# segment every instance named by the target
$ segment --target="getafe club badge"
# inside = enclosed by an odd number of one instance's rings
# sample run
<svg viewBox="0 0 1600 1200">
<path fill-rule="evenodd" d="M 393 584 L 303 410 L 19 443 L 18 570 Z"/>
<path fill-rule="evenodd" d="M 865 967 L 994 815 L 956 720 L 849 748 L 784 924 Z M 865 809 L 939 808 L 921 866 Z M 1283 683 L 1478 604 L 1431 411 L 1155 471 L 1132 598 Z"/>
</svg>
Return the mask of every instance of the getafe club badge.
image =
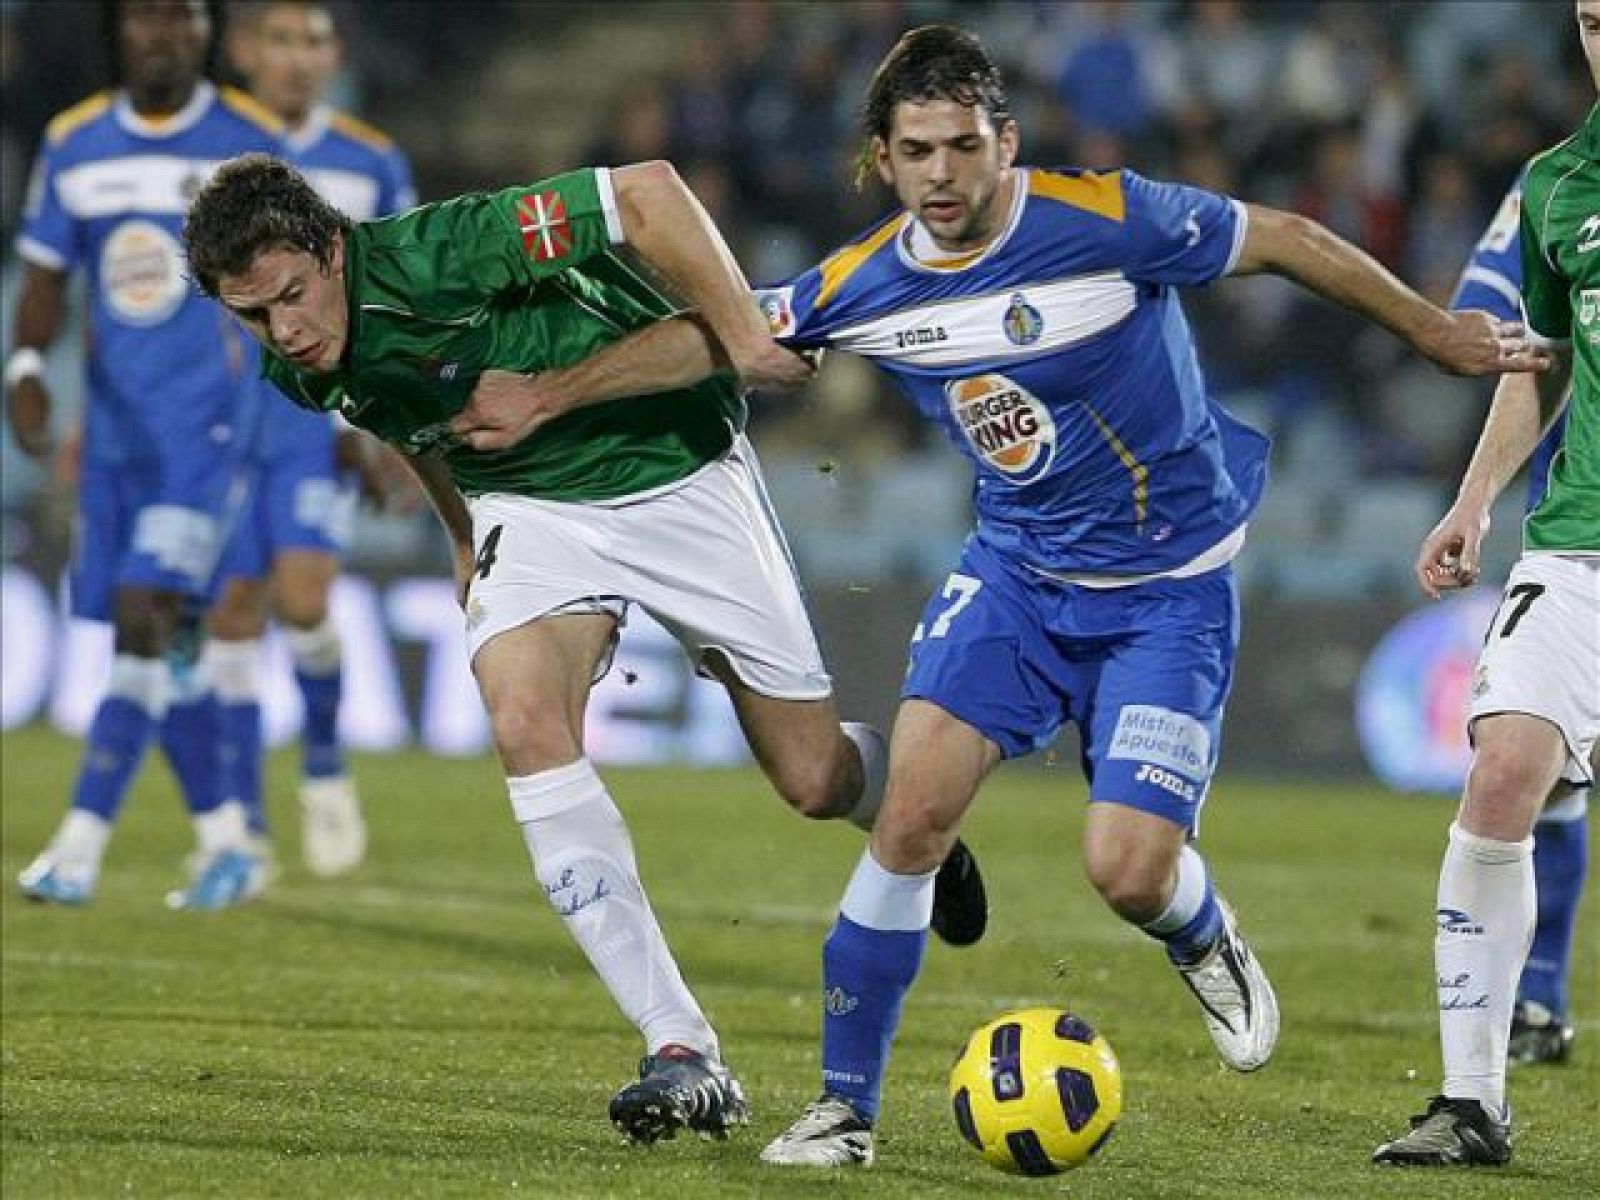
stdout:
<svg viewBox="0 0 1600 1200">
<path fill-rule="evenodd" d="M 1042 335 L 1044 323 L 1041 313 L 1028 302 L 1024 294 L 1019 292 L 1013 295 L 1003 318 L 1003 327 L 1007 338 L 1015 345 L 1026 346 L 1037 342 Z"/>
</svg>

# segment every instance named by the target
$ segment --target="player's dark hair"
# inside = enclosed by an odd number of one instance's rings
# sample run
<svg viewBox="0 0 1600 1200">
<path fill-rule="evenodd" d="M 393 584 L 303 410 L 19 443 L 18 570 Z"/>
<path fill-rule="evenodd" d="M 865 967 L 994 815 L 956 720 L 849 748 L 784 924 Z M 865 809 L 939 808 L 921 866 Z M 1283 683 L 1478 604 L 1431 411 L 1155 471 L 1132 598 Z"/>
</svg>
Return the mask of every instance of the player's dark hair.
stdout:
<svg viewBox="0 0 1600 1200">
<path fill-rule="evenodd" d="M 122 82 L 123 71 L 121 49 L 121 21 L 123 0 L 100 0 L 100 10 L 102 41 L 109 78 L 118 84 Z M 204 78 L 217 79 L 221 40 L 227 0 L 204 0 L 204 7 L 210 23 L 210 35 L 203 62 L 201 73 Z"/>
<path fill-rule="evenodd" d="M 254 152 L 225 162 L 194 199 L 182 230 L 191 271 L 203 292 L 215 298 L 221 276 L 246 274 L 262 253 L 284 247 L 312 255 L 325 269 L 330 263 L 336 237 L 350 230 L 351 221 L 321 198 L 299 171 L 280 159 Z"/>
<path fill-rule="evenodd" d="M 997 128 L 1012 117 L 1001 73 L 976 36 L 955 26 L 935 24 L 912 29 L 903 35 L 875 70 L 861 115 L 865 136 L 856 166 L 855 183 L 859 189 L 871 172 L 874 163 L 873 138 L 888 141 L 894 112 L 898 104 L 948 100 L 967 107 L 983 106 Z"/>
</svg>

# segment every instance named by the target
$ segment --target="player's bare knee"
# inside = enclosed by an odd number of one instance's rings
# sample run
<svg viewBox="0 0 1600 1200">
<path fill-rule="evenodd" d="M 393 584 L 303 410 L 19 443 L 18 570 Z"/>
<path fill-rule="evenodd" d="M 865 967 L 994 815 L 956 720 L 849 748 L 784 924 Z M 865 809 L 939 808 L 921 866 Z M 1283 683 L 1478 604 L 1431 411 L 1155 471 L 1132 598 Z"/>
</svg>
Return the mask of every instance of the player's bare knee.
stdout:
<svg viewBox="0 0 1600 1200">
<path fill-rule="evenodd" d="M 841 817 L 849 811 L 860 783 L 851 788 L 848 767 L 841 754 L 830 757 L 820 755 L 791 755 L 773 769 L 770 776 L 773 785 L 787 805 L 808 819 L 825 820 Z"/>
<path fill-rule="evenodd" d="M 1171 873 L 1170 864 L 1159 863 L 1152 856 L 1138 853 L 1134 847 L 1102 843 L 1098 844 L 1086 843 L 1084 850 L 1084 867 L 1087 878 L 1108 906 L 1125 920 L 1141 923 L 1153 920 L 1165 907 Z"/>
<path fill-rule="evenodd" d="M 578 739 L 560 715 L 561 706 L 553 704 L 547 707 L 515 698 L 491 706 L 490 717 L 491 731 L 499 754 L 509 774 L 524 775 L 565 765 L 581 755 L 582 749 Z"/>
<path fill-rule="evenodd" d="M 1539 766 L 1507 749 L 1486 751 L 1477 755 L 1470 770 L 1462 808 L 1463 827 L 1480 834 L 1514 839 L 1526 836 L 1548 796 L 1548 787 Z"/>
</svg>

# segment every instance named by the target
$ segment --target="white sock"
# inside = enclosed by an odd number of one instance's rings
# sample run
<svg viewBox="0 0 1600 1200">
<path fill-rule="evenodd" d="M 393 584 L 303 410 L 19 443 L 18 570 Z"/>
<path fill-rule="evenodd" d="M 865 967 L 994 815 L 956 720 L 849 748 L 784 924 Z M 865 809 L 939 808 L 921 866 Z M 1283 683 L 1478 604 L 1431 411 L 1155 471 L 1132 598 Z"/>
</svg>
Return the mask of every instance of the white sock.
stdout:
<svg viewBox="0 0 1600 1200">
<path fill-rule="evenodd" d="M 931 919 L 937 870 L 921 874 L 902 875 L 890 872 L 876 861 L 869 847 L 862 855 L 848 885 L 840 907 L 841 914 L 856 924 L 874 930 L 918 932 L 928 929 Z"/>
<path fill-rule="evenodd" d="M 249 846 L 250 836 L 244 808 L 238 800 L 229 800 L 218 805 L 210 811 L 196 815 L 194 821 L 198 850 L 201 859 L 208 861 L 224 851 L 245 849 Z"/>
<path fill-rule="evenodd" d="M 1206 901 L 1208 892 L 1208 873 L 1204 858 L 1189 844 L 1185 844 L 1180 851 L 1177 863 L 1177 876 L 1172 896 L 1163 912 L 1142 927 L 1146 932 L 1157 936 L 1174 934 L 1190 923 L 1200 912 Z"/>
<path fill-rule="evenodd" d="M 864 784 L 862 792 L 855 805 L 845 818 L 864 831 L 872 828 L 884 797 L 888 770 L 888 746 L 884 735 L 874 727 L 859 722 L 841 722 L 841 731 L 856 746 L 861 760 Z"/>
<path fill-rule="evenodd" d="M 1531 838 L 1511 843 L 1475 836 L 1452 823 L 1438 887 L 1435 959 L 1444 1070 L 1443 1094 L 1453 1098 L 1477 1098 L 1493 1116 L 1504 1112 L 1506 1055 L 1517 982 L 1531 943 L 1537 912 Z"/>
<path fill-rule="evenodd" d="M 342 645 L 340 635 L 330 615 L 317 625 L 309 629 L 285 628 L 282 633 L 290 651 L 295 668 L 306 675 L 321 677 L 332 675 L 340 669 L 342 655 Z"/>
<path fill-rule="evenodd" d="M 667 1043 L 681 1044 L 714 1058 L 720 1057 L 716 1035 L 682 978 L 644 892 L 627 826 L 589 761 L 585 757 L 567 766 L 507 780 L 512 809 L 523 831 L 537 877 L 551 903 L 596 970 L 619 1008 L 640 1030 L 652 1055 Z"/>
<path fill-rule="evenodd" d="M 260 639 L 231 640 L 208 639 L 203 649 L 201 663 L 205 676 L 219 701 L 227 706 L 259 702 L 261 694 L 262 643 Z"/>
<path fill-rule="evenodd" d="M 83 809 L 71 808 L 58 828 L 46 853 L 70 874 L 79 877 L 96 875 L 112 831 L 110 823 L 95 813 Z"/>
</svg>

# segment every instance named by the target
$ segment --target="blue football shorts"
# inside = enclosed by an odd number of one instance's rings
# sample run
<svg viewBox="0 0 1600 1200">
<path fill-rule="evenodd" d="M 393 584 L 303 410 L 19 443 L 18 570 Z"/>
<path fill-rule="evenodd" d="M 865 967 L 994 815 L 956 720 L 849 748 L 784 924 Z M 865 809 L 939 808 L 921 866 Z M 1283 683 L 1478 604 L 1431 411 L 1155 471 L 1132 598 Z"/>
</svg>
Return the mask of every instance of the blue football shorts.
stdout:
<svg viewBox="0 0 1600 1200">
<path fill-rule="evenodd" d="M 334 442 L 331 436 L 275 452 L 261 466 L 251 505 L 231 537 L 222 560 L 221 577 L 259 579 L 267 576 L 276 557 L 287 551 L 311 551 L 342 557 L 348 543 L 359 496 L 355 477 L 341 475 L 336 464 Z"/>
<path fill-rule="evenodd" d="M 1004 559 L 972 537 L 957 568 L 932 595 L 913 637 L 902 698 L 930 701 L 981 732 L 1010 759 L 1047 747 L 1068 721 L 1079 728 L 1091 799 L 1133 806 L 1194 830 L 1216 764 L 1225 702 L 1230 688 L 1239 634 L 1239 603 L 1231 565 L 1192 578 L 1160 580 L 1113 589 L 1097 589 L 1057 582 Z"/>
<path fill-rule="evenodd" d="M 249 475 L 232 455 L 210 455 L 121 464 L 85 463 L 81 478 L 70 575 L 71 610 L 75 616 L 98 621 L 113 620 L 115 593 L 123 587 L 141 587 L 176 593 L 201 601 L 209 599 L 224 540 L 249 501 Z"/>
</svg>

